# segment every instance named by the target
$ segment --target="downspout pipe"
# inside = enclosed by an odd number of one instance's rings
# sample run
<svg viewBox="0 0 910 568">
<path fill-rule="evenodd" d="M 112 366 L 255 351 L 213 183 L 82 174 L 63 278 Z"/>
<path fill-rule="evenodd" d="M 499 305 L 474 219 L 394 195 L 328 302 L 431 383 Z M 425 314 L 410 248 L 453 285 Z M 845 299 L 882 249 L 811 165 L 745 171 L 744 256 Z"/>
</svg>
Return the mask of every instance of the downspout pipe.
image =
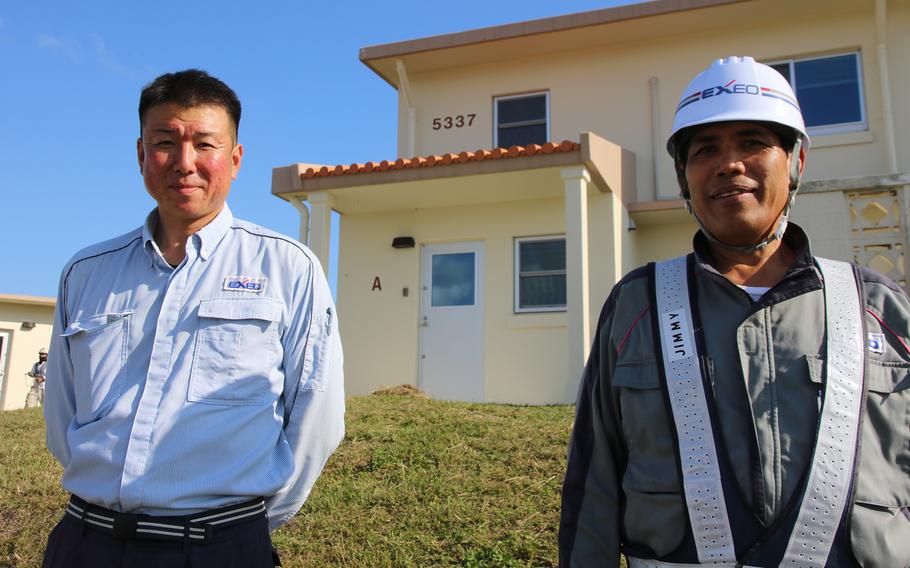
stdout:
<svg viewBox="0 0 910 568">
<path fill-rule="evenodd" d="M 876 0 L 875 7 L 877 51 L 884 129 L 886 150 L 889 173 L 894 174 L 898 173 L 898 167 L 892 101 L 891 95 L 889 70 L 887 56 L 887 0 Z"/>
<path fill-rule="evenodd" d="M 650 77 L 649 82 L 650 114 L 651 124 L 652 170 L 654 193 L 653 200 L 658 200 L 663 197 L 660 192 L 659 185 L 660 158 L 664 155 L 664 146 L 661 142 L 660 117 L 659 86 L 658 77 Z"/>
<path fill-rule="evenodd" d="M 404 63 L 401 59 L 396 59 L 395 64 L 400 86 L 400 93 L 404 95 L 404 99 L 407 107 L 407 140 L 406 147 L 399 150 L 405 150 L 403 157 L 410 157 L 415 155 L 416 151 L 415 149 L 416 115 L 411 93 L 411 90 L 407 73 Z"/>
</svg>

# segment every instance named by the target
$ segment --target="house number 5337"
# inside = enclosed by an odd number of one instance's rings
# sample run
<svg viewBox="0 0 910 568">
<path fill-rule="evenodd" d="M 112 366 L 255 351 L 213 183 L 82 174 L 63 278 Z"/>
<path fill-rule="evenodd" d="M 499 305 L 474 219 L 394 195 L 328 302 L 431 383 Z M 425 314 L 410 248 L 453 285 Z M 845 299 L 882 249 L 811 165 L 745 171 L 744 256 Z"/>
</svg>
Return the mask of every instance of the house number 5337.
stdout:
<svg viewBox="0 0 910 568">
<path fill-rule="evenodd" d="M 435 130 L 457 128 L 468 127 L 472 125 L 477 114 L 470 114 L 451 116 L 439 117 L 432 119 L 432 129 Z"/>
</svg>

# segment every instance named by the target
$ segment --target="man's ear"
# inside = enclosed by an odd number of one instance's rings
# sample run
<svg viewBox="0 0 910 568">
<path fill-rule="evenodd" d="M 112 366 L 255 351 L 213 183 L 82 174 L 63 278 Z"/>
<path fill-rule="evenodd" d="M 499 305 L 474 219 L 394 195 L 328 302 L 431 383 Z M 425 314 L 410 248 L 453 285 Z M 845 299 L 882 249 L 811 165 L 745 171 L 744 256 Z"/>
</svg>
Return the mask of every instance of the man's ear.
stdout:
<svg viewBox="0 0 910 568">
<path fill-rule="evenodd" d="M 804 167 L 806 152 L 801 139 L 797 138 L 792 150 L 789 154 L 790 166 L 790 184 L 789 191 L 794 191 L 799 187 Z"/>
<path fill-rule="evenodd" d="M 242 162 L 243 148 L 242 144 L 237 143 L 233 148 L 231 157 L 232 161 L 232 179 L 236 179 L 238 173 Z"/>
<path fill-rule="evenodd" d="M 139 138 L 137 140 L 137 158 L 140 170 L 140 173 L 143 173 L 144 163 L 144 151 L 141 137 Z"/>
</svg>

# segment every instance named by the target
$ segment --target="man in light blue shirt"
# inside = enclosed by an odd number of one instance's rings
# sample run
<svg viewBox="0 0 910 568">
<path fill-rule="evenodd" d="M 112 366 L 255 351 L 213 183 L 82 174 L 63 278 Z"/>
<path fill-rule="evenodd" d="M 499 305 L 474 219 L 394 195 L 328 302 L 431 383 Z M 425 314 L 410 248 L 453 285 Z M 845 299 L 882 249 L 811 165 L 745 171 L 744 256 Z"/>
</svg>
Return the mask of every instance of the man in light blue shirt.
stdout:
<svg viewBox="0 0 910 568">
<path fill-rule="evenodd" d="M 137 142 L 138 161 L 147 191 L 158 203 L 141 228 L 78 252 L 62 271 L 56 309 L 45 405 L 48 447 L 64 468 L 63 487 L 73 495 L 63 519 L 50 536 L 44 566 L 102 566 L 215 565 L 274 566 L 268 532 L 287 522 L 298 511 L 344 432 L 343 359 L 334 305 L 319 260 L 297 241 L 235 218 L 224 201 L 241 165 L 243 149 L 237 140 L 241 104 L 228 86 L 202 71 L 190 70 L 161 76 L 143 90 L 139 107 L 141 137 Z"/>
</svg>

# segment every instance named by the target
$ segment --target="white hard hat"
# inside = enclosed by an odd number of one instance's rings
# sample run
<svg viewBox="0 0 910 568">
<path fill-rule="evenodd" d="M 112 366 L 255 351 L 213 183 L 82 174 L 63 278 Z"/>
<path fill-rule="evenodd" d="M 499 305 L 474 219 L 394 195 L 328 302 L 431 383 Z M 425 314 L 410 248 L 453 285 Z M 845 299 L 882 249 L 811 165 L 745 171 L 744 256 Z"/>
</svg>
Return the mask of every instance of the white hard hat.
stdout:
<svg viewBox="0 0 910 568">
<path fill-rule="evenodd" d="M 798 102 L 788 81 L 779 73 L 769 66 L 757 62 L 751 57 L 729 57 L 716 60 L 705 70 L 694 78 L 685 90 L 676 109 L 672 130 L 667 143 L 668 152 L 676 159 L 675 144 L 676 136 L 681 130 L 698 125 L 730 121 L 753 121 L 773 123 L 792 129 L 800 136 L 802 148 L 809 150 L 809 140 Z"/>
<path fill-rule="evenodd" d="M 47 349 L 43 347 L 41 348 L 39 348 L 38 352 L 39 356 L 41 354 L 47 354 Z"/>
</svg>

